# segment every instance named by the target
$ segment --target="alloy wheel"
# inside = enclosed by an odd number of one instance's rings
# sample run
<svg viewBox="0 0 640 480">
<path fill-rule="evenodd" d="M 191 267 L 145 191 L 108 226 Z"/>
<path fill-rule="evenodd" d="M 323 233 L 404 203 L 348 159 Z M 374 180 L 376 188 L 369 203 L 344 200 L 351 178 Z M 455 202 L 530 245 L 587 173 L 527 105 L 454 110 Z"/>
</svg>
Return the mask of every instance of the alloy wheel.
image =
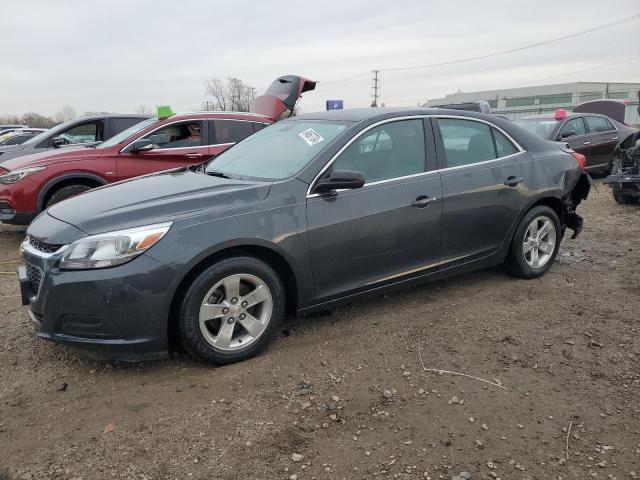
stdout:
<svg viewBox="0 0 640 480">
<path fill-rule="evenodd" d="M 255 342 L 265 332 L 273 313 L 273 296 L 266 283 L 256 276 L 248 274 L 234 274 L 226 277 L 214 285 L 206 294 L 201 304 L 199 315 L 199 324 L 202 335 L 211 346 L 219 351 L 230 352 L 245 348 Z"/>
<path fill-rule="evenodd" d="M 538 269 L 545 266 L 550 260 L 554 252 L 556 244 L 556 228 L 553 221 L 549 217 L 543 216 L 538 216 L 529 225 L 525 233 L 522 248 L 525 260 L 530 267 Z"/>
</svg>

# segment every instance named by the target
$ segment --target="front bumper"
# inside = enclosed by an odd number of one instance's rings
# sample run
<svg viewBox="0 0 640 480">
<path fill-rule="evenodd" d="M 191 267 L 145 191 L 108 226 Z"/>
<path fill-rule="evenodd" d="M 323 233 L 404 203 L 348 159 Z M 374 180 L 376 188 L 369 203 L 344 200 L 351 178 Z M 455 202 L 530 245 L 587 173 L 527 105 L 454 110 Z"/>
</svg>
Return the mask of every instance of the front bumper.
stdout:
<svg viewBox="0 0 640 480">
<path fill-rule="evenodd" d="M 9 204 L 4 202 L 0 202 L 0 222 L 8 224 L 21 225 L 27 225 L 36 217 L 37 213 L 33 212 L 16 212 Z"/>
<path fill-rule="evenodd" d="M 154 259 L 143 255 L 124 265 L 108 269 L 80 271 L 61 271 L 56 267 L 62 253 L 46 254 L 36 252 L 27 245 L 22 248 L 23 265 L 18 269 L 23 304 L 29 305 L 29 315 L 34 324 L 37 336 L 46 340 L 67 345 L 84 351 L 94 358 L 127 361 L 138 361 L 165 357 L 168 353 L 168 318 L 172 296 L 169 290 L 175 279 L 175 271 Z"/>
</svg>

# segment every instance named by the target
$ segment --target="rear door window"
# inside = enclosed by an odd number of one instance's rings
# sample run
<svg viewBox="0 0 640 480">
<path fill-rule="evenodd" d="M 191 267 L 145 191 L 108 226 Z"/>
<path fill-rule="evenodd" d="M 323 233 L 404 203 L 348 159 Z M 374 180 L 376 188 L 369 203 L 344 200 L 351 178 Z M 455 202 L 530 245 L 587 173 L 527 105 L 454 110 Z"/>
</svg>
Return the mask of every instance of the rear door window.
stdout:
<svg viewBox="0 0 640 480">
<path fill-rule="evenodd" d="M 64 131 L 59 134 L 67 143 L 76 144 L 96 142 L 104 140 L 104 125 L 102 121 L 93 121 L 76 125 Z"/>
<path fill-rule="evenodd" d="M 446 155 L 447 167 L 454 167 L 468 165 L 497 158 L 494 142 L 490 126 L 484 123 L 470 120 L 442 118 L 438 118 L 438 123 Z"/>
<path fill-rule="evenodd" d="M 213 120 L 214 129 L 213 140 L 214 144 L 224 144 L 240 142 L 254 133 L 254 123 L 252 122 L 236 120 Z"/>
<path fill-rule="evenodd" d="M 597 133 L 615 130 L 614 126 L 610 121 L 603 117 L 587 116 L 586 121 L 589 132 L 593 133 Z"/>
</svg>

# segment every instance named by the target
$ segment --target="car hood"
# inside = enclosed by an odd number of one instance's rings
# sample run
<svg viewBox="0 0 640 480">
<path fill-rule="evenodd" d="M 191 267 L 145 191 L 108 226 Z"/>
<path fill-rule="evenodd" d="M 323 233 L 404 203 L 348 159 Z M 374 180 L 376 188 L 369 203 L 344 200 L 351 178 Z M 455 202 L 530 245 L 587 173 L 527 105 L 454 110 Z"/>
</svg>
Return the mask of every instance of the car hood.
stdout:
<svg viewBox="0 0 640 480">
<path fill-rule="evenodd" d="M 2 155 L 0 155 L 0 167 L 10 171 L 18 169 L 39 166 L 44 166 L 62 162 L 76 160 L 79 158 L 90 158 L 102 155 L 105 150 L 83 147 L 68 147 L 24 155 L 4 160 Z"/>
<path fill-rule="evenodd" d="M 178 169 L 150 175 L 102 187 L 54 205 L 47 211 L 50 216 L 74 226 L 88 234 L 93 234 L 164 222 L 206 213 L 223 216 L 229 213 L 231 209 L 240 210 L 263 200 L 269 192 L 270 183 L 229 179 L 210 176 L 187 169 Z"/>
</svg>

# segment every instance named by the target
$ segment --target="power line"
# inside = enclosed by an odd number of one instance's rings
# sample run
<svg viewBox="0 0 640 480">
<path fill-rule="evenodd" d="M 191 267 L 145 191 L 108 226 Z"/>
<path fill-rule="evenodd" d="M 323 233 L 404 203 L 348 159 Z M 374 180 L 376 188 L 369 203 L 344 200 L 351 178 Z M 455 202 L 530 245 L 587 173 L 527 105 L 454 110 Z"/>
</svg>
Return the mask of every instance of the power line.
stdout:
<svg viewBox="0 0 640 480">
<path fill-rule="evenodd" d="M 640 19 L 640 14 L 635 14 L 630 16 L 611 22 L 580 31 L 543 41 L 512 49 L 477 56 L 431 64 L 378 69 L 381 71 L 387 72 L 420 69 L 436 67 L 468 62 L 488 58 L 494 57 L 525 50 L 557 42 L 596 31 L 608 28 Z M 346 82 L 367 76 L 371 73 L 369 71 L 347 77 L 321 82 L 321 86 L 336 84 Z"/>
<path fill-rule="evenodd" d="M 640 19 L 640 14 L 635 14 L 619 20 L 600 25 L 584 30 L 528 45 L 512 49 L 471 57 L 432 64 L 390 68 L 379 70 L 388 72 L 393 71 L 410 70 L 428 68 L 468 62 L 508 54 L 553 43 L 589 33 Z"/>
</svg>

